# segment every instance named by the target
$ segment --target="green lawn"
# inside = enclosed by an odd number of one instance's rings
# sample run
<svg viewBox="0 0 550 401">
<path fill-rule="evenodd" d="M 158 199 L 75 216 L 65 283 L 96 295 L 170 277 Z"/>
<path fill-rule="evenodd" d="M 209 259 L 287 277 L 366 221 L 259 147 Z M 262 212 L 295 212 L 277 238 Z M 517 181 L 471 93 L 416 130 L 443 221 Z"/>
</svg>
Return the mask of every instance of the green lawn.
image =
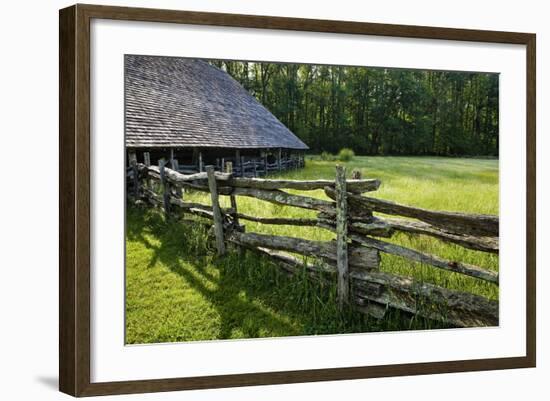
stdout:
<svg viewBox="0 0 550 401">
<path fill-rule="evenodd" d="M 323 287 L 301 277 L 289 278 L 268 262 L 251 253 L 240 255 L 235 251 L 220 259 L 215 258 L 204 229 L 199 225 L 167 221 L 156 211 L 129 207 L 127 212 L 126 305 L 126 342 L 131 344 L 200 340 L 267 337 L 431 328 L 442 327 L 436 323 L 390 311 L 384 320 L 378 321 L 350 310 L 340 313 L 336 307 L 334 286 Z M 379 178 L 382 182 L 381 189 L 368 195 L 436 210 L 460 211 L 476 213 L 498 214 L 498 160 L 409 157 L 356 157 L 346 164 L 348 172 L 360 168 L 364 178 Z M 499 289 L 494 285 L 383 254 L 381 270 L 407 275 L 432 283 L 497 299 Z M 391 241 L 420 250 L 498 270 L 498 256 L 463 249 L 459 246 L 443 244 L 435 239 L 397 234 Z M 300 209 L 279 206 L 244 197 L 238 199 L 239 212 L 260 216 L 314 217 L 315 213 Z M 268 226 L 245 221 L 247 231 L 252 231 L 324 240 L 334 238 L 329 231 L 308 227 Z M 286 178 L 305 179 L 325 178 L 334 179 L 334 162 L 327 162 L 314 158 L 307 160 L 306 169 L 283 174 Z M 209 194 L 185 193 L 185 198 L 209 204 Z M 323 191 L 313 191 L 307 195 L 325 198 Z M 223 198 L 223 206 L 229 206 L 229 199 Z"/>
</svg>

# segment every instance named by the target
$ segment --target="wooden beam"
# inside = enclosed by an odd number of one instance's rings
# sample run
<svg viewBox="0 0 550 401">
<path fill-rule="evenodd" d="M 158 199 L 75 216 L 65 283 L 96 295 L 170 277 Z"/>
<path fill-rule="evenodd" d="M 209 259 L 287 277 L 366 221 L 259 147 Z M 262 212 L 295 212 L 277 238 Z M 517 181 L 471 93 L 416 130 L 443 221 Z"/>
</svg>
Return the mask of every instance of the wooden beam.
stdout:
<svg viewBox="0 0 550 401">
<path fill-rule="evenodd" d="M 247 246 L 262 247 L 277 250 L 297 253 L 315 258 L 320 258 L 327 259 L 332 262 L 336 262 L 336 245 L 335 241 L 313 241 L 300 238 L 252 233 L 242 233 L 234 230 L 229 236 L 228 240 L 233 240 Z M 370 270 L 379 268 L 380 256 L 376 249 L 359 246 L 351 246 L 349 250 L 349 265 L 358 269 L 365 269 Z"/>
<path fill-rule="evenodd" d="M 243 188 L 272 189 L 285 189 L 308 190 L 314 190 L 323 189 L 328 186 L 329 187 L 334 188 L 335 182 L 330 180 L 296 180 L 274 179 L 237 178 L 230 179 L 230 185 Z M 365 179 L 363 180 L 347 180 L 346 185 L 348 192 L 360 193 L 378 190 L 380 185 L 380 181 L 376 179 Z"/>
<path fill-rule="evenodd" d="M 236 196 L 232 194 L 230 196 L 230 201 L 231 207 L 233 211 L 232 216 L 233 222 L 236 227 L 240 227 L 239 220 L 239 218 L 237 210 L 237 203 Z M 229 161 L 226 164 L 226 168 L 225 173 L 232 175 L 233 173 L 233 162 Z"/>
<path fill-rule="evenodd" d="M 137 157 L 135 152 L 131 152 L 129 156 L 130 161 L 130 165 L 132 169 L 133 175 L 134 199 L 137 201 L 139 198 L 140 191 L 139 188 L 139 174 L 137 164 Z"/>
<path fill-rule="evenodd" d="M 150 154 L 149 152 L 144 152 L 143 154 L 145 167 L 147 168 L 151 165 Z M 152 185 L 151 186 L 151 181 L 148 175 L 148 171 L 145 171 L 145 179 L 144 177 L 145 184 L 145 188 L 147 189 L 151 189 Z"/>
<path fill-rule="evenodd" d="M 137 157 L 136 152 L 132 150 L 128 152 L 128 166 L 131 167 L 132 165 L 132 161 L 135 161 L 137 164 Z"/>
<path fill-rule="evenodd" d="M 285 205 L 314 210 L 330 212 L 334 213 L 334 203 L 332 202 L 315 198 L 298 195 L 294 195 L 278 190 L 269 190 L 246 188 L 235 188 L 232 193 L 234 195 L 251 197 L 277 204 Z"/>
<path fill-rule="evenodd" d="M 350 194 L 348 197 L 350 208 L 355 209 L 365 209 L 387 214 L 404 216 L 405 217 L 415 218 L 433 225 L 455 233 L 462 234 L 484 236 L 498 236 L 499 232 L 499 216 L 489 215 L 460 213 L 456 212 L 435 211 L 398 204 L 390 201 Z M 326 188 L 325 192 L 330 198 L 335 199 L 335 191 L 331 188 Z"/>
<path fill-rule="evenodd" d="M 170 213 L 170 190 L 168 181 L 166 177 L 165 170 L 165 166 L 166 162 L 164 158 L 163 158 L 158 161 L 159 167 L 161 185 L 163 193 L 163 206 L 165 217 L 168 218 Z"/>
<path fill-rule="evenodd" d="M 499 254 L 499 241 L 498 237 L 483 237 L 467 235 L 462 235 L 450 233 L 424 222 L 390 218 L 384 218 L 382 221 L 392 228 L 398 231 L 424 235 L 433 237 L 446 242 L 454 243 L 469 249 L 492 253 Z"/>
<path fill-rule="evenodd" d="M 348 255 L 347 232 L 347 212 L 345 167 L 338 165 L 336 168 L 336 233 L 337 237 L 336 242 L 336 250 L 338 277 L 337 290 L 339 306 L 341 310 L 349 301 L 349 276 Z"/>
<path fill-rule="evenodd" d="M 470 327 L 497 326 L 499 322 L 499 303 L 481 296 L 449 289 L 427 283 L 414 280 L 408 277 L 398 276 L 376 271 L 368 271 L 364 272 L 352 271 L 350 274 L 357 304 L 361 305 L 363 300 L 372 301 L 431 319 L 449 323 L 459 327 Z"/>
<path fill-rule="evenodd" d="M 251 216 L 246 214 L 238 213 L 237 217 L 244 220 L 251 221 L 263 224 L 283 225 L 306 226 L 316 226 L 319 220 L 316 219 L 298 218 L 287 218 L 279 217 L 271 218 Z"/>
<path fill-rule="evenodd" d="M 355 222 L 351 220 L 348 213 L 348 232 L 361 235 L 368 235 L 378 237 L 391 238 L 393 234 L 393 228 L 387 224 L 379 220 L 375 220 L 368 222 Z M 336 231 L 334 220 L 334 218 L 330 219 L 318 217 L 317 226 L 334 231 Z"/>
<path fill-rule="evenodd" d="M 421 252 L 390 243 L 354 234 L 350 234 L 350 238 L 358 243 L 381 251 L 390 254 L 400 256 L 418 262 L 430 265 L 445 270 L 466 275 L 493 283 L 498 285 L 499 280 L 499 276 L 497 272 L 485 269 L 477 266 L 459 262 L 447 260 L 438 256 Z"/>
<path fill-rule="evenodd" d="M 165 172 L 168 179 L 175 183 L 180 183 L 198 181 L 203 181 L 208 179 L 208 176 L 206 172 L 197 173 L 191 174 L 186 175 L 171 169 L 166 168 Z M 218 181 L 225 181 L 229 182 L 231 179 L 231 174 L 217 172 L 215 175 L 215 179 Z M 148 169 L 157 175 L 159 171 L 157 167 L 152 166 Z"/>
<path fill-rule="evenodd" d="M 216 242 L 217 251 L 219 256 L 224 255 L 226 251 L 225 248 L 224 236 L 223 219 L 222 213 L 220 207 L 214 168 L 213 166 L 207 166 L 206 170 L 208 178 L 208 183 L 211 196 L 213 216 L 214 220 L 214 227 Z"/>
</svg>

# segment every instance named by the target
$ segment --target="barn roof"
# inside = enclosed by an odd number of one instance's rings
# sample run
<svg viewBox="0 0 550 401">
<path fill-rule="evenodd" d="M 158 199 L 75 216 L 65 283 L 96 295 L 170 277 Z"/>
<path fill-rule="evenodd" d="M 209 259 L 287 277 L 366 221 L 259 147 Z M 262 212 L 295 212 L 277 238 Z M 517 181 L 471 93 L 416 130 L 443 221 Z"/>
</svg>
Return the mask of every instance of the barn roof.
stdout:
<svg viewBox="0 0 550 401">
<path fill-rule="evenodd" d="M 226 72 L 201 60 L 169 57 L 125 55 L 125 111 L 126 147 L 200 147 L 245 148 L 272 148 L 309 149 L 306 145 L 261 104 L 243 87 Z"/>
</svg>

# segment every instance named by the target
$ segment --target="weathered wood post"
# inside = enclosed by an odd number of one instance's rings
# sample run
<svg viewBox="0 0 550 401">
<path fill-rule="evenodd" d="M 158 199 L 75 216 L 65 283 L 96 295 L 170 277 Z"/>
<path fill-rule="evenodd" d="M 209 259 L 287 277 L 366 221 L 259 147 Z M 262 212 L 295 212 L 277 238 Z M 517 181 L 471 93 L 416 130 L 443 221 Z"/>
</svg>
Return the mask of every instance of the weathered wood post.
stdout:
<svg viewBox="0 0 550 401">
<path fill-rule="evenodd" d="M 170 165 L 173 170 L 174 168 L 174 149 L 172 148 L 170 148 Z"/>
<path fill-rule="evenodd" d="M 242 156 L 240 157 L 241 165 L 241 176 L 244 177 L 245 177 L 245 160 L 244 156 Z"/>
<path fill-rule="evenodd" d="M 268 160 L 267 151 L 264 155 L 263 159 L 264 163 L 264 176 L 266 176 L 268 172 Z"/>
<path fill-rule="evenodd" d="M 345 167 L 338 165 L 336 167 L 336 178 L 335 182 L 336 194 L 336 223 L 337 245 L 337 259 L 338 281 L 337 286 L 339 307 L 341 308 L 349 302 L 349 292 L 350 288 L 349 279 L 348 251 L 347 236 L 347 205 Z"/>
<path fill-rule="evenodd" d="M 128 154 L 128 160 L 127 158 L 128 163 L 128 167 L 131 167 L 132 165 L 132 160 L 137 160 L 137 156 L 135 152 L 136 151 L 129 151 Z"/>
<path fill-rule="evenodd" d="M 199 161 L 199 172 L 203 172 L 204 170 L 203 160 L 202 156 L 202 152 L 200 150 L 199 153 L 199 159 L 198 157 Z"/>
<path fill-rule="evenodd" d="M 183 194 L 182 191 L 182 187 L 180 186 L 174 186 L 174 194 L 179 198 L 177 199 L 182 199 Z M 171 161 L 172 165 L 172 169 L 177 172 L 179 172 L 179 163 L 177 159 L 174 159 Z"/>
<path fill-rule="evenodd" d="M 134 199 L 137 201 L 139 198 L 139 180 L 137 164 L 137 157 L 135 152 L 130 152 L 129 155 L 129 163 L 131 167 L 132 171 L 133 179 L 133 191 Z"/>
<path fill-rule="evenodd" d="M 278 148 L 277 161 L 277 165 L 279 173 L 282 169 L 281 163 L 282 153 L 282 149 L 280 148 Z"/>
<path fill-rule="evenodd" d="M 234 225 L 237 227 L 239 226 L 236 197 L 235 195 L 231 194 L 230 196 L 230 200 L 232 212 L 232 217 Z M 233 163 L 231 162 L 227 162 L 226 165 L 226 170 L 225 172 L 229 174 L 233 174 Z"/>
<path fill-rule="evenodd" d="M 214 229 L 216 241 L 216 246 L 218 255 L 221 256 L 225 254 L 224 232 L 223 223 L 223 217 L 219 203 L 219 199 L 215 174 L 214 166 L 208 165 L 206 169 L 208 179 L 208 183 L 211 196 L 213 216 L 214 222 Z"/>
<path fill-rule="evenodd" d="M 192 147 L 192 156 L 191 165 L 195 166 L 197 169 L 197 171 L 199 167 L 198 162 L 198 149 L 194 147 L 193 149 Z"/>
<path fill-rule="evenodd" d="M 170 209 L 170 201 L 169 203 L 170 191 L 169 184 L 167 180 L 165 172 L 165 168 L 166 162 L 164 158 L 161 158 L 158 162 L 160 173 L 160 177 L 163 194 L 163 206 L 166 219 L 169 217 Z"/>
<path fill-rule="evenodd" d="M 144 163 L 147 169 L 146 171 L 145 178 L 145 187 L 148 191 L 151 190 L 152 190 L 151 180 L 149 178 L 149 173 L 148 168 L 149 168 L 151 164 L 150 159 L 150 153 L 148 152 L 144 152 L 143 155 L 144 159 Z M 149 194 L 145 195 L 148 196 L 148 195 Z"/>
</svg>

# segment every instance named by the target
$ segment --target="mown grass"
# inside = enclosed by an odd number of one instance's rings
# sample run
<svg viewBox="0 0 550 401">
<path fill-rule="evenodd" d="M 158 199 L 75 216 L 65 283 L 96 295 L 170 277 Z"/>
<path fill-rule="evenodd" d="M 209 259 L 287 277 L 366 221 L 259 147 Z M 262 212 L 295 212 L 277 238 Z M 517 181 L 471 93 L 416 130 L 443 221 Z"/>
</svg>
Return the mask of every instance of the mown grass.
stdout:
<svg viewBox="0 0 550 401">
<path fill-rule="evenodd" d="M 208 234 L 201 225 L 167 221 L 156 211 L 128 207 L 127 217 L 126 302 L 126 342 L 131 344 L 199 340 L 268 337 L 432 328 L 444 327 L 440 324 L 392 311 L 381 322 L 350 310 L 340 313 L 336 307 L 334 286 L 324 286 L 301 277 L 287 277 L 268 261 L 251 253 L 241 254 L 231 251 L 227 257 L 216 259 L 207 239 Z M 357 157 L 345 164 L 349 175 L 353 169 L 360 169 L 364 177 L 381 178 L 382 187 L 369 195 L 430 209 L 493 214 L 498 214 L 498 160 L 403 157 Z M 498 288 L 491 284 L 384 254 L 381 269 L 451 288 L 498 299 Z M 391 241 L 419 250 L 497 270 L 498 256 L 468 250 L 429 238 L 397 234 Z M 315 213 L 305 210 L 275 205 L 242 196 L 238 201 L 239 212 L 260 216 L 314 217 Z M 325 230 L 309 227 L 270 226 L 243 221 L 249 231 L 324 240 L 333 239 L 333 234 Z M 304 169 L 283 174 L 285 178 L 304 179 L 333 178 L 335 162 L 311 158 Z M 210 204 L 209 194 L 186 192 L 186 199 Z M 322 191 L 312 191 L 309 196 L 326 198 Z M 223 206 L 229 207 L 229 199 L 222 197 Z"/>
</svg>

